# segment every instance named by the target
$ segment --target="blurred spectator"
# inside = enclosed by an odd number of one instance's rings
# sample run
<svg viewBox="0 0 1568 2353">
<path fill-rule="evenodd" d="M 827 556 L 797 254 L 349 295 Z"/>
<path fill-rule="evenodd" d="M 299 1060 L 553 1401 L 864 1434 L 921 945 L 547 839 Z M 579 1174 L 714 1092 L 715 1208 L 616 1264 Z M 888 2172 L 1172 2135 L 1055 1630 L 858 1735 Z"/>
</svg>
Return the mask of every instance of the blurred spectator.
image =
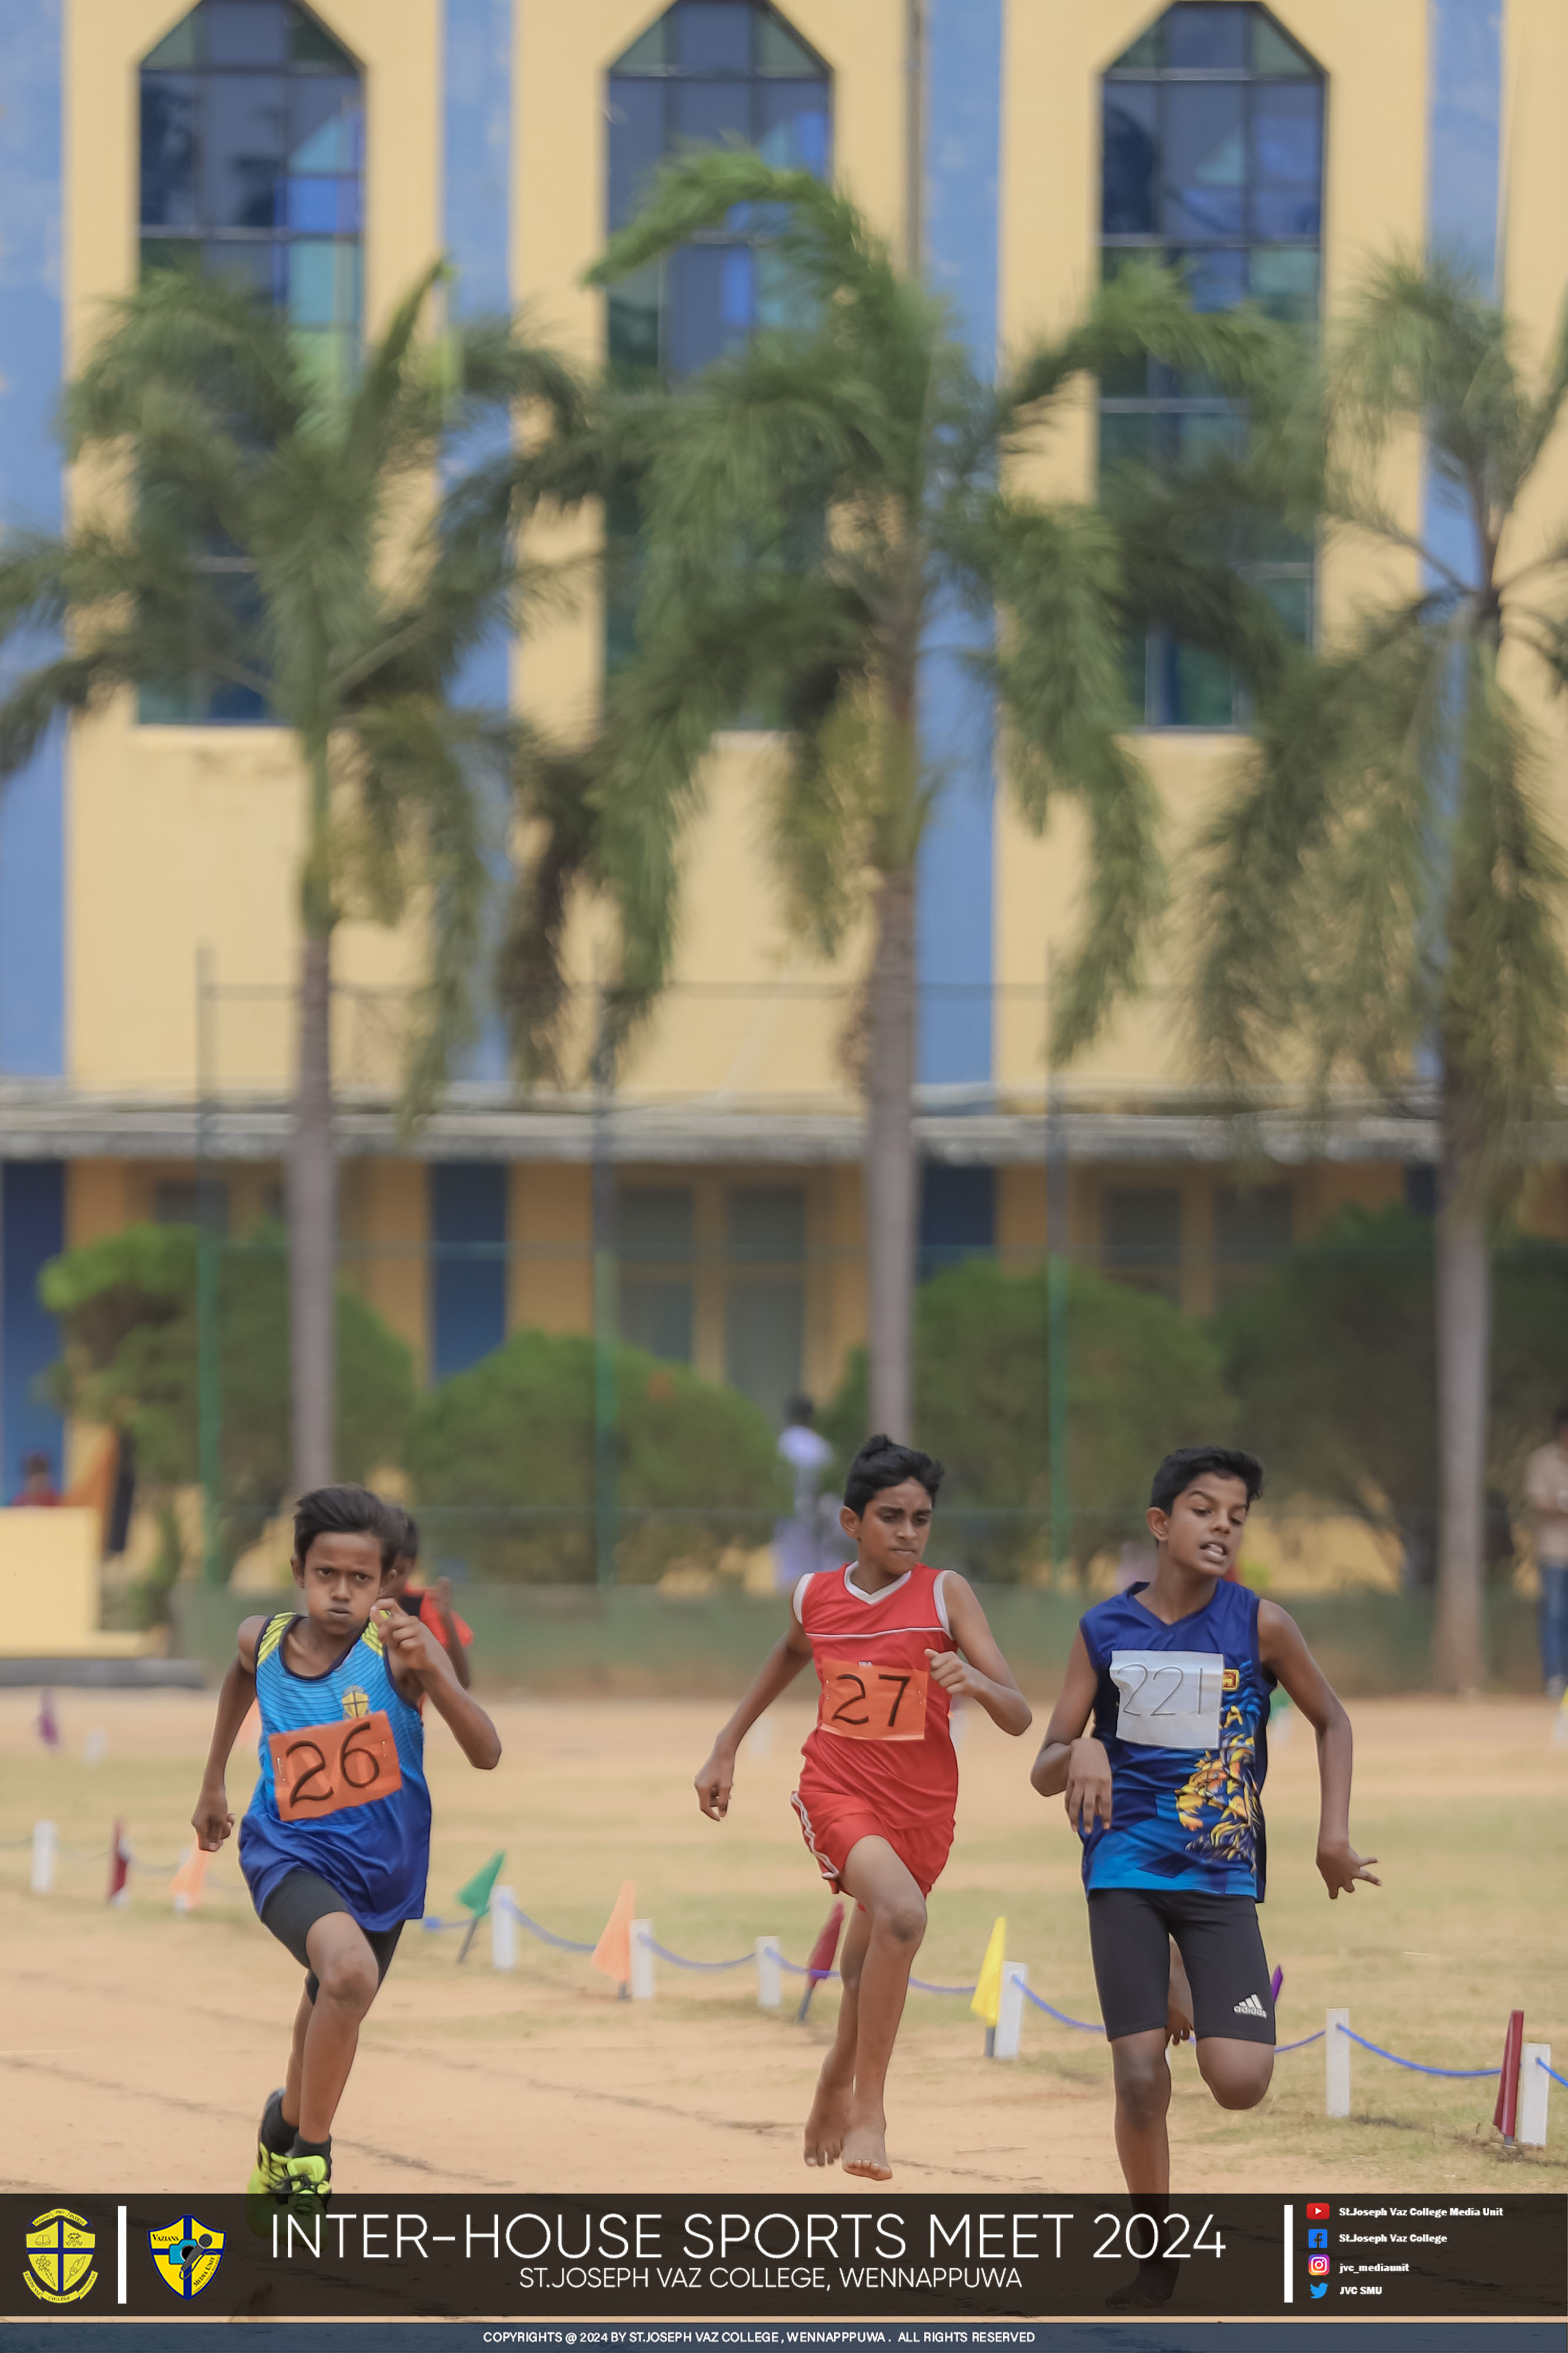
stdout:
<svg viewBox="0 0 1568 2353">
<path fill-rule="evenodd" d="M 22 1462 L 23 1483 L 12 1499 L 13 1506 L 57 1507 L 61 1499 L 52 1482 L 52 1467 L 48 1456 L 40 1451 L 26 1454 Z M 1568 1476 L 1568 1463 L 1564 1463 L 1564 1472 Z"/>
<path fill-rule="evenodd" d="M 1534 1518 L 1535 1553 L 1540 1587 L 1539 1624 L 1542 1671 L 1549 1697 L 1562 1699 L 1568 1672 L 1568 1406 L 1559 1406 L 1553 1419 L 1554 1439 L 1530 1456 L 1526 1476 L 1526 1495 Z"/>
<path fill-rule="evenodd" d="M 791 1470 L 793 1480 L 793 1509 L 789 1518 L 776 1523 L 773 1541 L 775 1582 L 782 1592 L 792 1592 L 801 1576 L 826 1566 L 824 1545 L 837 1556 L 834 1528 L 819 1525 L 819 1493 L 823 1476 L 832 1459 L 832 1446 L 814 1427 L 815 1406 L 808 1397 L 797 1394 L 785 1402 L 785 1426 L 778 1440 L 778 1454 Z"/>
</svg>

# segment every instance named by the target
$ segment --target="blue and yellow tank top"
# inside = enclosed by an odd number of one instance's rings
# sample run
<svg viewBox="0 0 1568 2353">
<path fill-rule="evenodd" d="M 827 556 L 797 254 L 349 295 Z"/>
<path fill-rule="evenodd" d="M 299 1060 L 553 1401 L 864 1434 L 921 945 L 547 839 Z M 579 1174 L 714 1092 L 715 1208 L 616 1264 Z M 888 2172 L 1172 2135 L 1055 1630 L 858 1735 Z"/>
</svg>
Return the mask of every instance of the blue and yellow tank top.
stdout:
<svg viewBox="0 0 1568 2353">
<path fill-rule="evenodd" d="M 423 1767 L 423 1725 L 419 1710 L 397 1693 L 378 1630 L 369 1624 L 336 1666 L 318 1676 L 299 1675 L 283 1660 L 283 1641 L 296 1616 L 287 1613 L 270 1618 L 258 1642 L 256 1680 L 262 1730 L 258 1746 L 260 1776 L 239 1832 L 240 1864 L 258 1914 L 289 1871 L 302 1869 L 317 1873 L 342 1895 L 345 1909 L 367 1930 L 380 1931 L 423 1914 L 432 1811 Z"/>
<path fill-rule="evenodd" d="M 1098 1681 L 1092 1731 L 1106 1747 L 1112 1776 L 1112 1826 L 1108 1832 L 1098 1820 L 1084 1841 L 1083 1876 L 1086 1888 L 1180 1889 L 1264 1898 L 1267 1840 L 1260 1796 L 1267 1769 L 1267 1727 L 1274 1678 L 1258 1659 L 1257 1593 L 1221 1580 L 1205 1608 L 1168 1626 L 1140 1603 L 1142 1583 L 1086 1612 L 1079 1625 Z"/>
</svg>

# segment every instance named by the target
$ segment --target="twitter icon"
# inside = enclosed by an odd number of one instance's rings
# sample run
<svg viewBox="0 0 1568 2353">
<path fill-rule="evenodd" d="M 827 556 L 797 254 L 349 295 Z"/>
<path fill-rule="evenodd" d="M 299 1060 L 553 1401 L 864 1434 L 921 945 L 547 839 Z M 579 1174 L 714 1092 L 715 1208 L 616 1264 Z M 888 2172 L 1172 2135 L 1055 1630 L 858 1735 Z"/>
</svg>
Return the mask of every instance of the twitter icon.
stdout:
<svg viewBox="0 0 1568 2353">
<path fill-rule="evenodd" d="M 1321 2299 L 1326 2296 L 1328 2290 L 1327 2282 L 1310 2282 L 1311 2296 L 1315 2299 Z"/>
</svg>

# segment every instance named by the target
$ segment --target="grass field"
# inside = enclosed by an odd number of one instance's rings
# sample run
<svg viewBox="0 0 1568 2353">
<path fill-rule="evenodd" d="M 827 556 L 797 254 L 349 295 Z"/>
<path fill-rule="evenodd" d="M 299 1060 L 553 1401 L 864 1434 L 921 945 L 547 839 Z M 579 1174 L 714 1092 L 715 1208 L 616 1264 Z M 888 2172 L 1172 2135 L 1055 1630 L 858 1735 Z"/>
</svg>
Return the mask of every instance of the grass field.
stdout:
<svg viewBox="0 0 1568 2353">
<path fill-rule="evenodd" d="M 215 1863 L 201 1910 L 174 1915 L 166 1882 L 184 1848 L 212 1709 L 201 1695 L 58 1694 L 63 1747 L 47 1752 L 36 1737 L 37 1694 L 0 1692 L 0 1963 L 11 1997 L 0 2044 L 8 2189 L 211 2191 L 242 2186 L 261 2099 L 279 2079 L 299 1972 L 250 1914 L 231 1845 Z M 342 2189 L 805 2190 L 798 2137 L 835 2003 L 825 1988 L 805 2027 L 756 2008 L 752 1971 L 687 1976 L 660 1963 L 653 2003 L 623 2003 L 584 1961 L 522 1938 L 515 1974 L 491 1970 L 485 1930 L 460 1970 L 455 1936 L 410 1931 L 367 2029 L 336 2132 L 336 2178 Z M 1525 2009 L 1528 2033 L 1568 2057 L 1568 1749 L 1554 1746 L 1543 1702 L 1359 1704 L 1353 1837 L 1380 1859 L 1386 1884 L 1330 1905 L 1311 1865 L 1317 1782 L 1310 1736 L 1300 1724 L 1269 1773 L 1268 1954 L 1285 1970 L 1280 2039 L 1310 2033 L 1330 2002 L 1348 2005 L 1355 2031 L 1395 2052 L 1450 2068 L 1493 2063 L 1510 2007 Z M 780 1704 L 765 1752 L 743 1757 L 734 1811 L 721 1829 L 700 1817 L 689 1785 L 721 1710 L 709 1702 L 500 1703 L 504 1761 L 492 1777 L 470 1772 L 438 1724 L 429 1738 L 436 1820 L 430 1909 L 451 1915 L 455 1889 L 500 1845 L 521 1905 L 562 1936 L 595 1936 L 626 1876 L 661 1943 L 700 1959 L 736 1956 L 766 1932 L 801 1961 L 827 1908 L 786 1804 L 807 1713 Z M 1187 2052 L 1176 2054 L 1173 2134 L 1179 2189 L 1568 2189 L 1568 2094 L 1555 2090 L 1550 2147 L 1505 2162 L 1489 2129 L 1494 2085 L 1419 2077 L 1355 2052 L 1352 2119 L 1323 2119 L 1321 2045 L 1280 2057 L 1268 2102 L 1244 2117 L 1214 2109 Z M 989 2064 L 964 2001 L 913 1996 L 890 2083 L 890 2147 L 898 2180 L 921 2190 L 1116 2189 L 1105 2043 L 1027 2011 L 1020 2061 Z M 997 1912 L 1036 1990 L 1078 2019 L 1097 2016 L 1076 1858 L 1060 1810 L 1026 1787 L 1034 1736 L 1012 1744 L 980 1717 L 966 1727 L 958 1838 L 916 1970 L 938 1983 L 971 1980 Z M 106 1907 L 103 1849 L 117 1812 L 142 1862 L 128 1906 Z M 28 1895 L 26 1839 L 37 1818 L 53 1819 L 67 1847 L 52 1894 Z M 241 1757 L 229 1781 L 237 1815 L 255 1768 Z M 82 1757 L 95 1726 L 108 1743 L 100 1762 Z"/>
</svg>

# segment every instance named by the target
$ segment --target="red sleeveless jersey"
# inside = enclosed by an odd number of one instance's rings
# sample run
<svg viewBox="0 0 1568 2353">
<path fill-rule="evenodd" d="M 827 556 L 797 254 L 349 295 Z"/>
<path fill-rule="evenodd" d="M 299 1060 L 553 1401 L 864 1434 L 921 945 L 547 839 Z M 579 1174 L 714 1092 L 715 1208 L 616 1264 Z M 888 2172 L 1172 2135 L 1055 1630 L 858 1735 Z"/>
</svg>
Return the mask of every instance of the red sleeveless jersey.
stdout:
<svg viewBox="0 0 1568 2353">
<path fill-rule="evenodd" d="M 817 1722 L 803 1746 L 802 1795 L 830 1794 L 870 1809 L 893 1825 L 951 1825 L 957 1796 L 958 1767 L 951 1736 L 949 1694 L 931 1673 L 928 1651 L 955 1651 L 942 1594 L 944 1573 L 921 1564 L 872 1596 L 858 1590 L 851 1567 L 808 1575 L 796 1586 L 793 1607 L 811 1645 L 821 1688 Z"/>
</svg>

